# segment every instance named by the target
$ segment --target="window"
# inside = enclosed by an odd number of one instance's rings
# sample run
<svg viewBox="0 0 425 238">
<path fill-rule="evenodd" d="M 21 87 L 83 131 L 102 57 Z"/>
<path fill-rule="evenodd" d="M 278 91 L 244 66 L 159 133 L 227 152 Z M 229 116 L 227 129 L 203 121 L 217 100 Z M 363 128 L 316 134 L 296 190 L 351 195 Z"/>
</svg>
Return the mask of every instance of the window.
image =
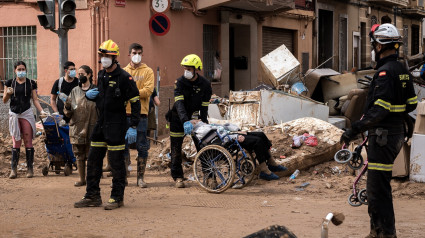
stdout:
<svg viewBox="0 0 425 238">
<path fill-rule="evenodd" d="M 2 80 L 14 78 L 14 63 L 20 60 L 25 62 L 27 67 L 27 77 L 36 80 L 37 78 L 37 60 L 36 30 L 36 26 L 20 26 L 16 27 L 4 27 L 0 28 L 0 76 Z"/>
<path fill-rule="evenodd" d="M 203 66 L 204 76 L 211 81 L 220 81 L 221 67 L 219 60 L 218 50 L 219 32 L 219 27 L 215 25 L 203 25 Z"/>
</svg>

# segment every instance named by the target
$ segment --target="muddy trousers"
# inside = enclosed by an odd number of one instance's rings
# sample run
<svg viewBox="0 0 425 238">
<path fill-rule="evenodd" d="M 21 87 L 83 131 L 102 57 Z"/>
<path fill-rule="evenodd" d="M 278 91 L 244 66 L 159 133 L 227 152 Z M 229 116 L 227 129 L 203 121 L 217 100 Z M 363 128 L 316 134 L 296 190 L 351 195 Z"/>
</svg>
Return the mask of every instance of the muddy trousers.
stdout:
<svg viewBox="0 0 425 238">
<path fill-rule="evenodd" d="M 390 183 L 392 176 L 392 168 L 395 159 L 402 147 L 404 139 L 404 135 L 400 134 L 401 135 L 391 135 L 387 136 L 387 142 L 384 146 L 377 143 L 377 136 L 369 136 L 368 153 L 367 195 L 368 204 L 368 211 L 370 218 L 371 234 L 377 237 L 394 238 L 396 237 L 395 219 L 392 196 L 392 192 Z"/>
<path fill-rule="evenodd" d="M 112 174 L 113 177 L 112 182 L 112 189 L 110 197 L 118 201 L 122 201 L 124 198 L 125 181 L 126 177 L 126 171 L 124 157 L 124 145 L 121 146 L 120 150 L 116 150 L 115 146 L 106 146 L 106 143 L 100 144 L 104 142 L 92 142 L 92 146 L 90 147 L 89 154 L 87 161 L 87 185 L 85 198 L 89 198 L 100 197 L 100 189 L 99 185 L 102 173 L 103 160 L 108 149 L 108 155 L 109 155 Z M 95 146 L 93 146 L 93 143 L 99 143 Z"/>
<path fill-rule="evenodd" d="M 182 146 L 184 138 L 184 133 L 182 132 L 170 132 L 171 136 L 170 135 L 171 149 L 171 168 L 170 166 L 171 171 L 171 175 L 174 180 L 178 178 L 184 178 L 183 170 L 182 165 Z"/>
</svg>

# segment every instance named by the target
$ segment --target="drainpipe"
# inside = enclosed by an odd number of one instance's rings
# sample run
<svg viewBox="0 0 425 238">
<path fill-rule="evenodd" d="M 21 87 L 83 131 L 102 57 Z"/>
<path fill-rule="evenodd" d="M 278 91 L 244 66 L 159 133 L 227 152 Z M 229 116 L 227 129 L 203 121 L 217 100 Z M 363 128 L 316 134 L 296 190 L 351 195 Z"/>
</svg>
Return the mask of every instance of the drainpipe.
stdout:
<svg viewBox="0 0 425 238">
<path fill-rule="evenodd" d="M 94 84 L 98 85 L 97 84 L 97 72 L 96 68 L 98 63 L 97 64 L 96 57 L 97 59 L 96 36 L 96 31 L 95 12 L 95 8 L 97 8 L 93 5 L 90 10 L 91 10 L 91 15 L 90 13 L 91 21 L 91 39 L 92 45 L 91 43 L 92 61 L 92 66 L 94 73 L 93 71 Z"/>
<path fill-rule="evenodd" d="M 314 13 L 315 17 L 313 23 L 313 48 L 312 65 L 313 67 L 311 68 L 315 68 L 318 64 L 318 35 L 317 37 L 318 31 L 318 19 L 317 21 L 318 15 L 318 11 L 317 0 L 313 0 L 314 8 Z"/>
<path fill-rule="evenodd" d="M 104 32 L 105 32 L 104 20 L 105 12 L 105 8 L 102 8 L 102 11 L 100 13 L 100 42 L 104 42 L 105 40 Z"/>
<path fill-rule="evenodd" d="M 105 9 L 106 7 L 105 14 L 105 39 L 109 39 L 110 35 L 109 37 L 109 0 L 105 0 Z"/>
<path fill-rule="evenodd" d="M 96 46 L 99 47 L 101 43 L 100 40 L 100 20 L 99 7 L 100 6 L 96 7 Z M 96 62 L 100 61 L 99 60 L 98 54 L 96 49 Z M 99 65 L 97 62 L 96 65 L 96 71 L 97 73 L 100 69 L 99 70 Z"/>
</svg>

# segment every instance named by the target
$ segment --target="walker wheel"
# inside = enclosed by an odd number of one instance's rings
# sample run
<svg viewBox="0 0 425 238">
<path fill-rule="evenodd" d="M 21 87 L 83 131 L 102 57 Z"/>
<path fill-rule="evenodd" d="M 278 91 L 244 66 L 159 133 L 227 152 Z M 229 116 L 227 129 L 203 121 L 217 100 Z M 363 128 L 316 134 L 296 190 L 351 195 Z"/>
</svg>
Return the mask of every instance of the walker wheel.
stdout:
<svg viewBox="0 0 425 238">
<path fill-rule="evenodd" d="M 358 197 L 353 194 L 351 194 L 348 198 L 348 202 L 351 206 L 356 207 L 360 206 L 363 204 L 359 201 Z"/>
<path fill-rule="evenodd" d="M 42 169 L 42 172 L 43 176 L 47 176 L 48 174 L 48 166 L 44 166 Z"/>
<path fill-rule="evenodd" d="M 334 160 L 339 163 L 344 164 L 351 160 L 352 158 L 352 152 L 350 150 L 346 149 L 340 149 L 334 156 Z"/>
<path fill-rule="evenodd" d="M 353 158 L 349 161 L 348 166 L 354 170 L 356 170 L 360 169 L 363 165 L 364 161 L 361 155 L 359 154 L 360 155 L 353 156 Z"/>
<path fill-rule="evenodd" d="M 360 202 L 361 203 L 365 205 L 368 205 L 367 196 L 367 191 L 366 189 L 362 189 L 358 194 L 358 199 Z"/>
</svg>

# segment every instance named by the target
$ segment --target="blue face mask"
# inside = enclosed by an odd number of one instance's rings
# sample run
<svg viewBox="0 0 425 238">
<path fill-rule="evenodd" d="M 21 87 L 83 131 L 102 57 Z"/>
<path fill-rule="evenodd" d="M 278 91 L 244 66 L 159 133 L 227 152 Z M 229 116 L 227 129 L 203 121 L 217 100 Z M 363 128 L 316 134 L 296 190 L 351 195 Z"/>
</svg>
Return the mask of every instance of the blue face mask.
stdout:
<svg viewBox="0 0 425 238">
<path fill-rule="evenodd" d="M 18 71 L 17 73 L 17 77 L 20 78 L 26 78 L 26 71 Z"/>
<path fill-rule="evenodd" d="M 76 70 L 70 70 L 69 73 L 69 77 L 74 78 L 76 75 Z"/>
</svg>

